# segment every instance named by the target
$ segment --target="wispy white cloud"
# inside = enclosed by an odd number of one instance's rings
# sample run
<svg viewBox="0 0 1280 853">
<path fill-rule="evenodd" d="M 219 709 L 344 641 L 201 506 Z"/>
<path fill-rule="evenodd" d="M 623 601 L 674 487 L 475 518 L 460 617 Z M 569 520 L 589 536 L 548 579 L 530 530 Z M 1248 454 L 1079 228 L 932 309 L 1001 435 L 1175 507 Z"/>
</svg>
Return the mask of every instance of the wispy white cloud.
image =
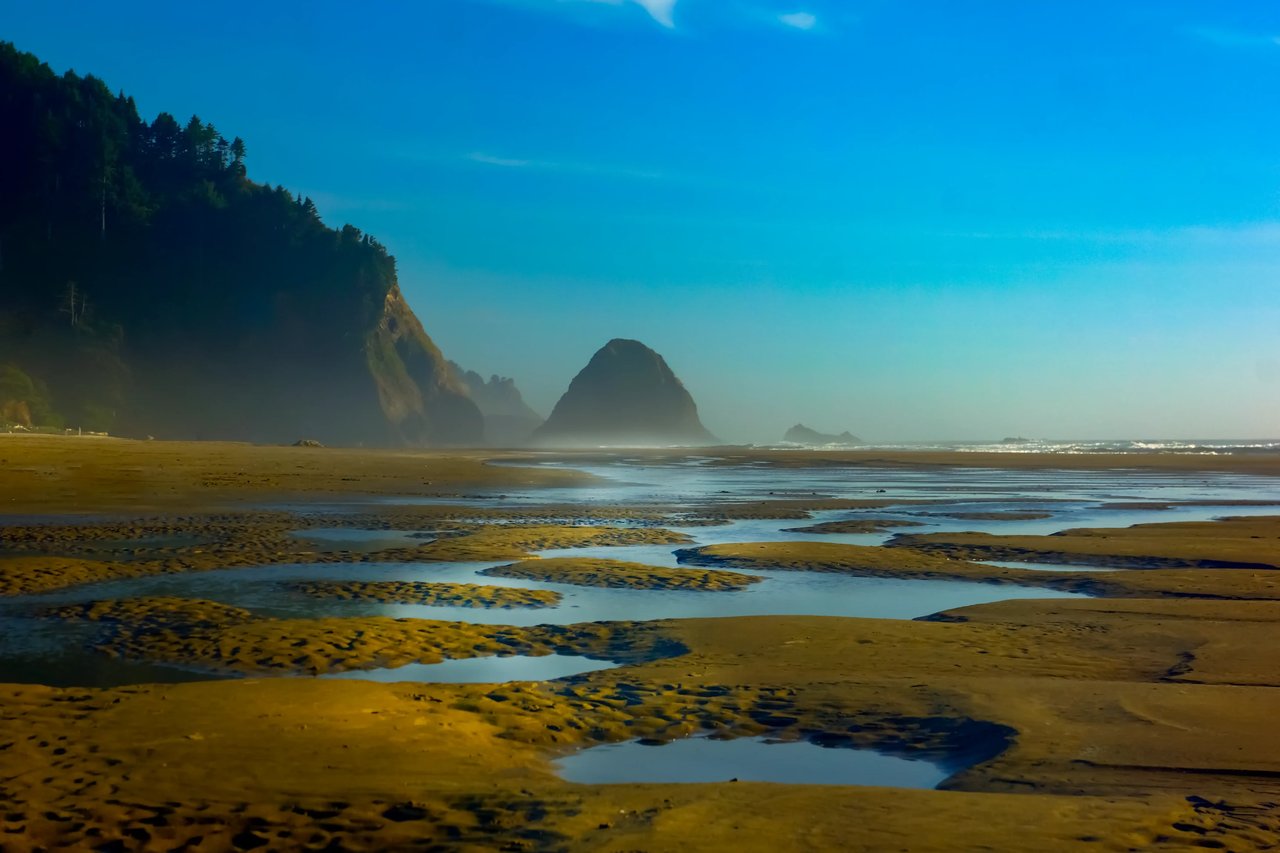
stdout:
<svg viewBox="0 0 1280 853">
<path fill-rule="evenodd" d="M 498 157 L 481 152 L 472 152 L 466 155 L 466 158 L 474 162 L 488 165 L 512 168 L 528 167 L 534 165 L 531 161 L 518 159 Z"/>
<path fill-rule="evenodd" d="M 1275 250 L 1280 250 L 1280 222 L 1272 221 L 1253 222 L 1223 225 L 1194 225 L 1176 229 L 1172 232 L 1177 236 L 1203 244 L 1234 246 L 1247 245 Z"/>
<path fill-rule="evenodd" d="M 1241 48 L 1280 47 L 1280 36 L 1271 34 L 1250 32 L 1212 27 L 1190 27 L 1185 30 L 1187 34 L 1220 47 Z"/>
<path fill-rule="evenodd" d="M 646 10 L 655 21 L 668 28 L 675 28 L 674 11 L 678 0 L 631 0 Z"/>
<path fill-rule="evenodd" d="M 787 26 L 795 29 L 807 31 L 812 30 L 818 25 L 818 19 L 814 14 L 807 12 L 795 12 L 791 13 L 778 15 L 778 21 Z"/>
<path fill-rule="evenodd" d="M 450 150 L 433 147 L 429 142 L 413 139 L 379 143 L 374 149 L 380 157 L 394 160 L 409 165 L 420 165 L 428 168 L 453 170 L 459 168 L 503 170 L 568 175 L 595 176 L 606 179 L 706 184 L 703 175 L 683 174 L 649 166 L 587 161 L 572 159 L 541 159 L 490 150 L 476 149 L 469 151 Z"/>
<path fill-rule="evenodd" d="M 1280 253 L 1280 221 L 1248 222 L 1220 224 L 1192 224 L 1160 228 L 1070 229 L 1035 229 L 1004 231 L 942 231 L 938 235 L 964 239 L 987 240 L 1027 240 L 1053 242 L 1070 242 L 1143 246 L 1170 245 L 1194 246 L 1203 248 L 1254 249 Z"/>
<path fill-rule="evenodd" d="M 679 0 L 480 0 L 495 5 L 514 6 L 532 10 L 563 14 L 582 23 L 601 23 L 600 16 L 591 13 L 593 6 L 597 11 L 601 6 L 614 7 L 621 12 L 643 10 L 655 22 L 668 29 L 675 29 L 675 10 Z M 642 20 L 641 16 L 636 15 L 635 20 Z M 621 22 L 626 16 L 619 16 Z M 612 17 L 611 13 L 605 17 Z"/>
<path fill-rule="evenodd" d="M 818 0 L 707 0 L 689 6 L 688 22 L 681 13 L 685 7 L 684 0 L 468 0 L 495 5 L 516 7 L 527 10 L 560 15 L 571 21 L 588 26 L 630 26 L 654 23 L 668 30 L 726 28 L 731 29 L 743 26 L 784 27 L 801 31 L 818 31 L 827 32 L 856 21 L 856 15 L 846 9 L 837 8 L 823 10 L 821 19 L 815 12 L 791 6 L 792 2 L 818 2 Z"/>
<path fill-rule="evenodd" d="M 476 151 L 466 154 L 463 159 L 486 166 L 509 169 L 517 169 L 540 172 L 574 174 L 640 180 L 660 180 L 669 179 L 669 175 L 656 171 L 604 164 L 558 161 L 535 160 L 493 155 L 488 153 Z"/>
<path fill-rule="evenodd" d="M 587 2 L 599 5 L 606 5 L 623 7 L 629 5 L 639 6 L 650 15 L 652 19 L 662 26 L 671 29 L 675 28 L 674 13 L 678 0 L 575 0 L 578 2 Z M 556 0 L 557 3 L 563 4 L 567 0 Z"/>
</svg>

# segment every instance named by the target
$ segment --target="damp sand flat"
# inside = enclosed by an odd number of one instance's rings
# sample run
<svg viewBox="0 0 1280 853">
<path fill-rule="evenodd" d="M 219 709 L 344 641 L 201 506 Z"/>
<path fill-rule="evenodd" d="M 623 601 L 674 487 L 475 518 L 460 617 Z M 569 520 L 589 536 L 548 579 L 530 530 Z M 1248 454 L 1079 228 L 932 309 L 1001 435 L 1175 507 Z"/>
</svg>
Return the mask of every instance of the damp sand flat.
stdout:
<svg viewBox="0 0 1280 853">
<path fill-rule="evenodd" d="M 657 464 L 644 458 L 578 464 L 558 461 L 538 466 L 550 470 L 576 470 L 595 478 L 582 490 L 551 487 L 532 490 L 517 489 L 496 493 L 475 492 L 470 499 L 484 506 L 589 501 L 605 505 L 700 504 L 829 497 L 881 500 L 933 500 L 944 501 L 1009 499 L 1106 502 L 1138 499 L 1148 501 L 1279 500 L 1273 479 L 1223 471 L 1141 469 L 1102 465 L 1081 471 L 1053 463 L 1075 461 L 1073 457 L 1040 457 L 1044 468 L 1027 470 L 1008 466 L 1003 456 L 990 467 L 898 467 L 884 460 L 860 465 L 808 467 L 769 464 Z M 978 457 L 958 453 L 958 465 Z M 386 502 L 404 502 L 396 498 L 386 498 Z"/>
<path fill-rule="evenodd" d="M 478 574 L 495 562 L 281 566 L 148 577 L 87 585 L 51 594 L 0 602 L 0 621 L 16 616 L 2 626 L 19 642 L 31 623 L 20 618 L 32 604 L 81 602 L 95 598 L 161 595 L 208 599 L 253 610 L 264 616 L 308 618 L 375 615 L 525 626 L 544 623 L 742 616 L 801 615 L 912 619 L 938 612 L 997 600 L 1071 597 L 1048 590 L 952 581 L 864 578 L 804 572 L 758 570 L 764 581 L 742 591 L 709 593 L 662 590 L 597 589 L 528 580 L 490 578 Z M 766 468 L 762 466 L 712 467 L 702 461 L 689 465 L 616 464 L 589 466 L 597 485 L 559 491 L 583 510 L 634 488 L 620 478 L 644 480 L 642 488 L 666 504 L 683 494 L 699 500 L 828 493 L 885 499 L 878 489 L 892 490 L 902 501 L 923 498 L 939 501 L 924 507 L 908 504 L 862 511 L 818 510 L 805 519 L 740 519 L 713 526 L 670 527 L 693 538 L 693 546 L 752 541 L 816 541 L 877 546 L 896 533 L 828 535 L 787 531 L 788 527 L 868 516 L 916 521 L 913 535 L 961 530 L 1014 534 L 1050 533 L 1091 523 L 1119 526 L 1129 523 L 1206 519 L 1226 514 L 1259 515 L 1276 513 L 1276 507 L 1178 506 L 1168 509 L 1109 507 L 1124 502 L 1263 500 L 1277 497 L 1276 480 L 1236 475 L 1171 472 L 946 470 Z M 475 583 L 558 592 L 561 605 L 536 612 L 486 612 L 468 608 L 316 600 L 284 588 L 290 582 L 346 580 Z M 321 548 L 369 555 L 382 546 L 417 545 L 429 541 L 413 531 L 324 528 L 296 532 L 297 536 L 322 543 Z M 601 557 L 676 568 L 675 549 L 667 544 L 546 550 L 540 556 Z M 5 655 L 26 681 L 37 677 L 42 654 L 60 660 L 61 683 L 74 683 L 75 639 L 45 645 L 43 652 Z M 1049 519 L 950 519 L 946 512 L 1050 512 Z M 1064 569 L 1069 567 L 1038 564 L 1023 568 Z M 553 489 L 531 493 L 545 498 Z"/>
<path fill-rule="evenodd" d="M 801 615 L 912 619 L 945 610 L 1005 599 L 1080 597 L 1069 593 L 959 581 L 901 580 L 798 571 L 752 571 L 765 580 L 738 591 L 721 592 L 595 588 L 520 579 L 486 577 L 479 573 L 495 563 L 455 564 L 371 564 L 354 567 L 339 565 L 306 565 L 214 571 L 110 581 L 47 594 L 0 601 L 0 622 L 6 613 L 16 615 L 33 608 L 78 603 L 100 599 L 160 596 L 211 600 L 279 618 L 318 618 L 328 616 L 384 616 L 523 626 L 601 621 L 638 621 L 679 618 L 780 615 Z M 290 590 L 286 584 L 299 581 L 349 580 L 354 576 L 366 581 L 416 581 L 490 584 L 558 592 L 563 600 L 555 607 L 495 611 L 464 607 L 430 606 L 320 599 Z M 630 550 L 625 548 L 581 549 L 605 553 Z"/>
<path fill-rule="evenodd" d="M 1092 602 L 1013 602 L 969 610 L 964 624 L 787 617 L 672 622 L 689 656 L 590 676 L 583 684 L 506 686 L 405 685 L 309 678 L 246 679 L 233 684 L 147 685 L 109 693 L 6 687 L 4 724 L 16 770 L 42 780 L 41 801 L 4 815 L 7 829 L 20 826 L 75 847 L 155 833 L 159 813 L 174 844 L 213 833 L 278 847 L 320 832 L 318 845 L 393 849 L 419 842 L 487 847 L 578 839 L 602 849 L 679 846 L 692 837 L 713 849 L 786 849 L 802 836 L 816 849 L 839 849 L 853 838 L 868 849 L 949 850 L 957 846 L 1070 851 L 1091 837 L 1144 849 L 1191 849 L 1205 840 L 1224 849 L 1262 849 L 1280 838 L 1271 789 L 1280 764 L 1274 737 L 1274 685 L 1274 670 L 1266 652 L 1242 656 L 1270 622 L 1234 623 L 1246 610 L 1261 621 L 1263 607 L 1181 600 L 1143 604 L 1136 616 L 1109 606 L 1083 613 Z M 752 710 L 792 715 L 806 731 L 854 724 L 889 727 L 940 712 L 950 716 L 996 721 L 1019 732 L 1011 752 L 961 773 L 964 791 L 757 785 L 587 785 L 567 797 L 548 760 L 593 739 L 565 724 L 578 721 L 609 726 L 609 740 L 636 736 L 631 724 L 707 727 L 721 717 L 734 726 L 752 722 Z M 423 489 L 420 466 L 390 484 L 371 476 L 351 486 L 350 501 Z M 299 500 L 286 480 L 233 489 L 256 500 Z M 344 490 L 335 457 L 317 452 L 308 463 L 335 471 L 321 478 L 327 500 Z M 1185 685 L 1167 681 L 1187 644 L 1220 654 L 1198 655 Z M 1153 495 L 1116 489 L 1113 497 L 1084 495 L 1081 500 L 1142 499 Z M 311 810 L 328 815 L 322 828 Z M 1051 497 L 1054 476 L 1042 477 Z"/>
</svg>

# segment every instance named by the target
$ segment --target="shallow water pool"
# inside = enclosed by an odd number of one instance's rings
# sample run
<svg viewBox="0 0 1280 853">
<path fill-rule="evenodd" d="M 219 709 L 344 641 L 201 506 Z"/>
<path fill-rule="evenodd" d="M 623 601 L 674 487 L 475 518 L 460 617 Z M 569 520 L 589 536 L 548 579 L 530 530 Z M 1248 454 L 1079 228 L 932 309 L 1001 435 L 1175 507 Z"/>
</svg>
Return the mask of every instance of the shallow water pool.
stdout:
<svg viewBox="0 0 1280 853">
<path fill-rule="evenodd" d="M 1041 562 L 989 560 L 975 561 L 981 565 L 986 565 L 998 567 L 1051 572 L 1096 572 L 1123 571 L 1123 568 L 1113 568 L 1094 565 L 1079 565 Z"/>
<path fill-rule="evenodd" d="M 118 580 L 0 602 L 0 618 L 39 606 L 63 605 L 105 598 L 164 596 L 207 599 L 248 609 L 259 615 L 280 618 L 380 616 L 523 626 L 601 621 L 633 621 L 736 616 L 801 615 L 912 619 L 940 611 L 1005 599 L 1082 597 L 1050 590 L 958 581 L 906 580 L 799 571 L 752 571 L 764 580 L 739 591 L 696 591 L 585 587 L 523 579 L 488 577 L 479 573 L 498 563 L 308 564 L 225 570 Z M 418 581 L 487 584 L 560 592 L 562 601 L 556 607 L 499 609 L 385 603 L 318 598 L 288 589 L 289 581 Z M 599 552 L 619 549 L 581 549 L 583 555 L 610 556 Z"/>
<path fill-rule="evenodd" d="M 517 681 L 545 681 L 617 667 L 620 663 L 572 655 L 551 654 L 540 656 L 510 655 L 445 660 L 435 664 L 407 664 L 401 667 L 346 671 L 318 676 L 324 678 L 390 682 L 454 683 L 499 683 Z"/>
<path fill-rule="evenodd" d="M 587 748 L 556 761 L 558 772 L 567 781 L 585 784 L 646 783 L 712 783 L 732 781 L 750 781 L 795 784 L 854 785 L 934 789 L 952 773 L 935 763 L 918 759 L 908 759 L 866 749 L 820 746 L 807 742 L 776 742 L 766 738 L 713 739 L 706 737 L 692 737 L 652 746 L 633 741 Z"/>
<path fill-rule="evenodd" d="M 208 599 L 247 608 L 262 617 L 289 618 L 388 616 L 513 625 L 738 616 L 801 615 L 910 619 L 976 604 L 1009 599 L 1079 597 L 1044 589 L 955 581 L 899 580 L 797 571 L 753 571 L 764 580 L 740 591 L 718 592 L 594 588 L 481 575 L 482 570 L 501 563 L 353 563 L 300 564 L 122 579 L 39 595 L 0 600 L 0 680 L 72 685 L 100 685 L 216 677 L 211 674 L 149 664 L 113 661 L 87 648 L 99 627 L 32 618 L 39 608 L 106 598 L 165 596 Z M 629 463 L 574 465 L 602 478 L 598 486 L 479 495 L 473 504 L 511 509 L 564 502 L 588 513 L 594 505 L 729 506 L 739 502 L 828 496 L 891 502 L 887 507 L 816 511 L 808 519 L 744 519 L 717 526 L 673 527 L 694 539 L 688 544 L 569 549 L 541 552 L 542 557 L 573 556 L 620 559 L 676 568 L 676 548 L 751 541 L 807 541 L 878 545 L 897 535 L 969 530 L 992 533 L 1043 534 L 1080 526 L 1118 527 L 1143 522 L 1202 520 L 1228 515 L 1280 515 L 1278 506 L 1179 506 L 1167 510 L 1106 506 L 1117 503 L 1185 501 L 1280 500 L 1280 479 L 1242 475 L 1096 471 L 844 467 L 790 468 L 756 464 L 725 467 L 694 459 L 672 464 Z M 491 609 L 391 604 L 323 599 L 288 589 L 289 581 L 449 581 L 548 590 L 562 594 L 559 606 L 542 609 Z M 381 548 L 423 545 L 430 532 L 314 528 L 297 533 L 323 551 L 352 551 L 365 557 Z M 819 534 L 787 530 L 827 521 L 870 518 L 894 519 L 921 523 L 874 534 Z M 315 503 L 289 507 L 300 512 L 369 512 L 371 506 L 416 502 L 404 498 L 334 504 Z M 445 671 L 429 665 L 420 672 L 408 668 L 343 675 L 352 678 L 444 680 Z M 1046 519 L 954 519 L 945 513 L 1033 511 L 1050 513 Z M 482 680 L 505 680 L 507 674 L 479 670 L 504 665 L 497 658 L 493 663 L 451 662 Z M 1097 567 L 995 562 L 1020 568 L 1081 571 Z M 459 503 L 455 496 L 431 502 Z"/>
</svg>

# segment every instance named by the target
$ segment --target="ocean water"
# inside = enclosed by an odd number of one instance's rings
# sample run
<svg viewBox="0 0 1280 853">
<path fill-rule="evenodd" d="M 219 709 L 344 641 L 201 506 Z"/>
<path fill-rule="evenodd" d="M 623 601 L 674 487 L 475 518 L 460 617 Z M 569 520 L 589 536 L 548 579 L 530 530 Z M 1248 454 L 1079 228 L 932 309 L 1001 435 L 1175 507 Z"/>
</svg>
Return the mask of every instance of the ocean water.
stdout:
<svg viewBox="0 0 1280 853">
<path fill-rule="evenodd" d="M 939 765 L 922 759 L 909 759 L 868 749 L 821 746 L 804 741 L 780 743 L 764 738 L 715 739 L 704 737 L 690 737 L 659 745 L 649 745 L 636 741 L 590 747 L 556 761 L 559 775 L 567 781 L 588 784 L 639 783 L 710 783 L 734 781 L 798 784 L 861 785 L 932 789 L 952 774 Z"/>
<path fill-rule="evenodd" d="M 446 660 L 431 664 L 407 664 L 402 666 L 329 673 L 318 677 L 328 679 L 363 680 L 383 682 L 450 683 L 499 683 L 517 681 L 546 681 L 616 667 L 618 663 L 606 660 L 597 660 L 578 655 L 551 654 L 539 656 L 509 655 Z"/>
<path fill-rule="evenodd" d="M 1005 440 L 989 442 L 947 442 L 887 443 L 873 442 L 855 445 L 807 445 L 785 442 L 774 445 L 759 445 L 763 448 L 820 450 L 895 450 L 981 452 L 1084 454 L 1093 453 L 1118 454 L 1165 454 L 1232 455 L 1280 452 L 1280 439 L 1118 439 L 1072 440 L 1037 438 L 1026 438 L 1022 440 Z"/>
</svg>

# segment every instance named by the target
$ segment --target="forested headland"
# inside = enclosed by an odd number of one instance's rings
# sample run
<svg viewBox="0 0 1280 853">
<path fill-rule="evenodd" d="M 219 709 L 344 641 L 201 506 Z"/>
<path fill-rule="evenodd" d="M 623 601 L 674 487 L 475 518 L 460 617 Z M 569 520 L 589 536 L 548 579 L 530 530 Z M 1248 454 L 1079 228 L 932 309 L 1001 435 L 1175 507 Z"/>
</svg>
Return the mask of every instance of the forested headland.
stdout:
<svg viewBox="0 0 1280 853">
<path fill-rule="evenodd" d="M 246 143 L 194 115 L 184 122 L 165 112 L 145 121 L 132 98 L 90 75 L 56 74 L 36 57 L 0 42 L 0 398 L 0 423 L 186 437 L 282 441 L 305 435 L 339 443 L 404 444 L 476 442 L 482 438 L 481 416 L 400 294 L 394 260 L 377 240 L 352 225 L 328 228 L 309 199 L 248 178 Z"/>
</svg>

